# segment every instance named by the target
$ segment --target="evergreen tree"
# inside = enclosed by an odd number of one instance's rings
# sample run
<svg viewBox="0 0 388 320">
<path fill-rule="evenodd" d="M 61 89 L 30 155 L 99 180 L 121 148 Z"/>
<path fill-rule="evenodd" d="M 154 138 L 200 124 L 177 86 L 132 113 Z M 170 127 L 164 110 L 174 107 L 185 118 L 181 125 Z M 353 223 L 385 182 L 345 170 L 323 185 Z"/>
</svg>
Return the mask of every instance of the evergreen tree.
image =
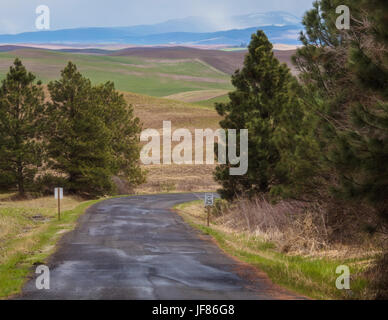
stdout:
<svg viewBox="0 0 388 320">
<path fill-rule="evenodd" d="M 318 120 L 315 114 L 306 108 L 301 97 L 303 94 L 303 90 L 298 84 L 294 82 L 289 90 L 290 98 L 290 103 L 284 104 L 279 115 L 279 122 L 275 130 L 273 139 L 280 155 L 278 163 L 276 164 L 275 171 L 278 181 L 275 185 L 273 185 L 270 192 L 272 199 L 279 199 L 289 198 L 308 201 L 316 198 L 319 194 L 320 178 L 315 174 L 320 170 L 319 145 L 315 137 L 315 131 Z"/>
<path fill-rule="evenodd" d="M 322 0 L 315 3 L 314 8 L 305 15 L 304 22 L 307 32 L 300 37 L 304 44 L 295 57 L 295 62 L 302 72 L 301 78 L 305 86 L 304 99 L 308 108 L 316 113 L 319 119 L 315 126 L 316 138 L 320 147 L 322 159 L 319 174 L 325 178 L 327 186 L 331 187 L 335 195 L 345 200 L 365 202 L 374 207 L 384 220 L 388 220 L 387 204 L 388 184 L 388 149 L 387 144 L 388 122 L 388 109 L 387 105 L 388 89 L 387 21 L 382 13 L 387 7 L 386 1 L 336 1 Z M 335 8 L 341 4 L 348 4 L 352 17 L 350 30 L 339 30 L 335 28 L 336 13 Z"/>
<path fill-rule="evenodd" d="M 66 187 L 70 193 L 78 193 L 84 195 L 96 196 L 111 192 L 113 188 L 111 180 L 111 167 L 112 159 L 110 142 L 111 134 L 103 120 L 103 110 L 99 104 L 95 103 L 91 83 L 78 72 L 76 66 L 70 62 L 62 72 L 60 80 L 49 83 L 48 87 L 52 101 L 48 106 L 50 127 L 48 133 L 49 143 L 48 147 L 53 169 L 67 175 L 68 183 Z"/>
<path fill-rule="evenodd" d="M 305 89 L 304 98 L 307 108 L 315 112 L 318 120 L 315 125 L 316 140 L 320 147 L 321 160 L 316 174 L 324 178 L 323 189 L 329 187 L 339 206 L 334 218 L 339 217 L 342 221 L 347 213 L 346 208 L 355 208 L 356 219 L 363 222 L 369 231 L 383 233 L 383 255 L 374 270 L 375 274 L 372 280 L 372 288 L 377 299 L 387 299 L 388 274 L 386 237 L 388 230 L 388 100 L 388 2 L 384 0 L 322 0 L 316 2 L 313 9 L 306 14 L 304 21 L 306 32 L 301 38 L 304 44 L 295 57 L 295 61 L 301 72 L 301 77 Z M 345 4 L 350 8 L 351 16 L 350 30 L 339 30 L 335 28 L 336 6 Z"/>
<path fill-rule="evenodd" d="M 26 191 L 30 188 L 38 168 L 41 167 L 44 159 L 44 149 L 41 134 L 44 122 L 44 93 L 40 82 L 35 84 L 35 76 L 27 71 L 20 60 L 16 59 L 14 63 L 6 77 L 2 82 L 0 89 L 0 187 L 7 189 L 17 187 L 19 195 L 24 196 Z"/>
<path fill-rule="evenodd" d="M 62 72 L 60 81 L 50 82 L 48 86 L 52 101 L 49 105 L 50 128 L 48 133 L 49 143 L 48 147 L 52 168 L 67 175 L 68 187 L 69 192 L 90 196 L 98 196 L 110 193 L 114 191 L 112 176 L 116 175 L 126 179 L 129 183 L 136 184 L 142 182 L 144 178 L 139 166 L 139 149 L 137 136 L 140 131 L 139 120 L 133 116 L 133 108 L 127 105 L 122 95 L 116 92 L 112 83 L 93 87 L 90 81 L 81 75 L 74 64 L 70 62 Z"/>
<path fill-rule="evenodd" d="M 264 32 L 258 31 L 252 38 L 247 56 L 246 56 L 243 69 L 235 73 L 232 79 L 232 83 L 236 87 L 235 91 L 229 94 L 230 103 L 216 105 L 217 111 L 224 119 L 219 123 L 223 129 L 245 129 L 249 130 L 248 150 L 249 166 L 247 174 L 243 176 L 229 176 L 229 170 L 230 164 L 218 166 L 215 173 L 215 179 L 222 184 L 223 188 L 220 192 L 223 197 L 230 199 L 241 192 L 250 195 L 270 192 L 273 187 L 284 182 L 285 178 L 283 172 L 277 168 L 279 164 L 281 155 L 276 141 L 281 133 L 277 130 L 282 121 L 284 109 L 292 103 L 293 99 L 291 92 L 296 83 L 287 66 L 281 63 L 274 57 L 272 44 L 268 40 Z M 236 140 L 239 141 L 239 135 Z"/>
<path fill-rule="evenodd" d="M 376 208 L 381 217 L 385 220 L 388 225 L 388 90 L 388 24 L 386 14 L 388 7 L 387 1 L 360 1 L 354 13 L 354 29 L 359 36 L 351 38 L 348 66 L 354 76 L 352 80 L 354 87 L 358 92 L 356 99 L 352 99 L 350 112 L 352 128 L 342 135 L 343 143 L 340 150 L 337 154 L 341 160 L 350 158 L 348 170 L 343 173 L 342 182 L 344 193 L 349 199 L 366 200 Z"/>
<path fill-rule="evenodd" d="M 145 181 L 145 175 L 141 170 L 139 165 L 140 149 L 139 141 L 138 137 L 141 131 L 140 120 L 134 116 L 134 111 L 132 106 L 127 104 L 123 95 L 116 91 L 113 83 L 108 82 L 104 84 L 93 88 L 93 96 L 103 111 L 104 122 L 111 132 L 111 139 L 110 144 L 112 151 L 113 158 L 112 169 L 113 174 L 123 179 L 132 186 L 140 184 Z"/>
</svg>

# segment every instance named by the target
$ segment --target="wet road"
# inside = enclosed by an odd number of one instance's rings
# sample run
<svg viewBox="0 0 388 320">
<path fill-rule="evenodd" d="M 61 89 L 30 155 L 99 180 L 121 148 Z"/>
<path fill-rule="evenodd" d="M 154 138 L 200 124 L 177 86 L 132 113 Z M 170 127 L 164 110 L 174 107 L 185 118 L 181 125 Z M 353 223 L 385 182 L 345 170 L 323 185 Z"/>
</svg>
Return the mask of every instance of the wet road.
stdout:
<svg viewBox="0 0 388 320">
<path fill-rule="evenodd" d="M 28 282 L 23 290 L 22 299 L 166 299 L 180 300 L 193 299 L 197 300 L 242 299 L 292 299 L 297 297 L 273 285 L 265 275 L 248 266 L 238 262 L 224 254 L 210 239 L 190 227 L 176 214 L 168 209 L 176 204 L 203 198 L 204 194 L 167 194 L 161 195 L 138 196 L 106 200 L 93 206 L 81 217 L 77 228 L 62 239 L 58 250 L 49 258 L 50 276 L 50 290 L 38 290 L 35 286 L 35 278 Z"/>
</svg>

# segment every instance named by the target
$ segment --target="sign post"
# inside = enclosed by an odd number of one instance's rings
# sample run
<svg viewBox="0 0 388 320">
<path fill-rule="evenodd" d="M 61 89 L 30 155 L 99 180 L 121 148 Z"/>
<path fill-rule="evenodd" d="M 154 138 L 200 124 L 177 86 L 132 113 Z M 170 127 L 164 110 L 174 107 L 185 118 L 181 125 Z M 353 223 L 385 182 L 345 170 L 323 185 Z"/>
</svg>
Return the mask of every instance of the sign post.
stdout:
<svg viewBox="0 0 388 320">
<path fill-rule="evenodd" d="M 63 199 L 63 188 L 55 188 L 54 192 L 55 198 L 56 199 L 58 200 L 58 220 L 60 220 L 60 215 L 61 211 L 60 204 L 60 200 Z"/>
<path fill-rule="evenodd" d="M 210 224 L 210 209 L 214 204 L 214 195 L 211 193 L 207 193 L 206 192 L 204 201 L 205 207 L 207 210 L 207 225 L 209 228 Z"/>
</svg>

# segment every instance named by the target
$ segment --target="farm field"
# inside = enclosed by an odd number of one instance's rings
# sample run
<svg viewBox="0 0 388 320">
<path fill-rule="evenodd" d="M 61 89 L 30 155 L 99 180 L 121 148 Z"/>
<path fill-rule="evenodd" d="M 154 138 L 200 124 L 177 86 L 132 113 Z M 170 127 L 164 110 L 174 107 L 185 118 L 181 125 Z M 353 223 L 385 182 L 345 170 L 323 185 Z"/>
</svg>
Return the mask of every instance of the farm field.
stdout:
<svg viewBox="0 0 388 320">
<path fill-rule="evenodd" d="M 199 104 L 204 106 L 213 107 L 214 102 L 227 102 L 227 91 L 232 90 L 230 75 L 242 66 L 246 51 L 236 51 L 208 50 L 182 47 L 160 48 L 156 47 L 148 48 L 129 48 L 117 50 L 77 49 L 50 50 L 41 48 L 35 48 L 12 46 L 0 46 L 0 80 L 4 78 L 10 66 L 16 57 L 20 58 L 26 67 L 45 83 L 59 78 L 60 72 L 69 61 L 75 63 L 81 72 L 95 84 L 113 81 L 118 90 L 158 97 L 167 97 L 168 99 Z M 288 64 L 294 73 L 290 58 L 295 51 L 289 50 L 287 51 L 273 51 L 280 61 Z"/>
<path fill-rule="evenodd" d="M 155 129 L 162 132 L 163 120 L 171 121 L 172 131 L 181 128 L 188 128 L 194 135 L 194 129 L 204 129 L 209 128 L 213 130 L 219 128 L 219 122 L 221 118 L 213 108 L 177 101 L 146 96 L 134 93 L 124 92 L 124 96 L 128 103 L 133 105 L 136 117 L 139 117 L 142 123 L 143 129 Z M 135 189 L 136 193 L 180 192 L 197 191 L 214 191 L 220 187 L 213 179 L 214 165 L 176 165 L 178 164 L 166 165 L 161 164 L 143 166 L 143 170 L 147 170 L 147 182 Z"/>
<path fill-rule="evenodd" d="M 45 83 L 59 78 L 60 72 L 70 60 L 75 63 L 81 72 L 95 84 L 111 81 L 115 83 L 117 90 L 139 93 L 159 97 L 167 96 L 183 92 L 207 90 L 231 90 L 230 76 L 197 59 L 160 59 L 129 56 L 116 56 L 85 54 L 53 51 L 37 49 L 22 49 L 8 52 L 0 52 L 0 80 L 4 77 L 16 56 L 20 58 L 26 67 Z"/>
</svg>

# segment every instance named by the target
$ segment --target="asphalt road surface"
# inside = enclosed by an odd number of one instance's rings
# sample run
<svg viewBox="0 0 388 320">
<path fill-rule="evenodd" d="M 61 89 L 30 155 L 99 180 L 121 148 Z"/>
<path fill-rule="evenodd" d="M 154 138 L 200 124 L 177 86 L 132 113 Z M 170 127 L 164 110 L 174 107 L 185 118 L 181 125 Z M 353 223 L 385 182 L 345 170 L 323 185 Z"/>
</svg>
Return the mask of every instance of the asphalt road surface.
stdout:
<svg viewBox="0 0 388 320">
<path fill-rule="evenodd" d="M 99 203 L 89 208 L 85 214 L 81 217 L 77 228 L 63 237 L 56 252 L 50 258 L 48 264 L 50 271 L 50 290 L 36 290 L 35 279 L 36 275 L 26 284 L 19 299 L 101 299 L 202 300 L 242 300 L 271 299 L 295 299 L 299 297 L 272 284 L 264 274 L 249 266 L 239 262 L 223 253 L 211 239 L 190 227 L 175 213 L 169 209 L 177 204 L 203 198 L 204 194 L 192 194 L 172 194 L 139 196 L 111 199 Z"/>
</svg>

